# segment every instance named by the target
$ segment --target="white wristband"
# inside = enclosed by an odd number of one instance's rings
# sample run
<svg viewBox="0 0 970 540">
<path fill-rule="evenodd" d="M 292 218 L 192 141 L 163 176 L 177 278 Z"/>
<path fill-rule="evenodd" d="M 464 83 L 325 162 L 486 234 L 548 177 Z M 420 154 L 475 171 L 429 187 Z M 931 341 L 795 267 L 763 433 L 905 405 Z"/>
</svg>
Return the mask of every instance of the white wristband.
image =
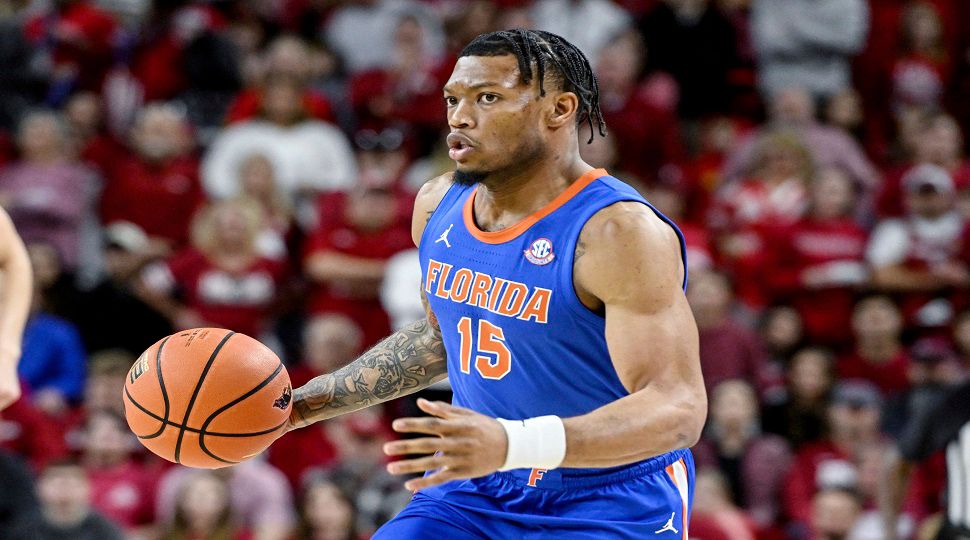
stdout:
<svg viewBox="0 0 970 540">
<path fill-rule="evenodd" d="M 506 431 L 508 442 L 508 448 L 504 465 L 498 469 L 501 471 L 523 468 L 535 468 L 554 469 L 562 463 L 566 452 L 566 441 L 564 425 L 561 417 L 550 415 L 521 420 L 515 420 L 497 419 Z"/>
</svg>

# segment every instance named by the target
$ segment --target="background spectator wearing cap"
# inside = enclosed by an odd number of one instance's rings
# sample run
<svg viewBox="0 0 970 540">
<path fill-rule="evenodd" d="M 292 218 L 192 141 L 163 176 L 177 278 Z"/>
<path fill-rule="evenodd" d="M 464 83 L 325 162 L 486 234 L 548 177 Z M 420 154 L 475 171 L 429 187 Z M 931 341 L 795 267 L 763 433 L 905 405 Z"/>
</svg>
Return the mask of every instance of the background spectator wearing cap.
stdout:
<svg viewBox="0 0 970 540">
<path fill-rule="evenodd" d="M 827 434 L 823 440 L 804 446 L 797 452 L 785 486 L 783 497 L 784 509 L 796 531 L 807 526 L 811 522 L 812 499 L 819 490 L 833 487 L 856 488 L 858 484 L 858 461 L 866 448 L 884 443 L 879 427 L 882 398 L 873 384 L 863 381 L 840 382 L 833 390 L 827 413 Z"/>
<path fill-rule="evenodd" d="M 118 221 L 105 228 L 101 255 L 104 265 L 104 275 L 91 287 L 81 292 L 74 308 L 68 312 L 68 316 L 77 326 L 88 352 L 93 353 L 107 349 L 121 348 L 137 356 L 145 349 L 145 344 L 157 340 L 158 336 L 171 333 L 170 323 L 160 314 L 144 302 L 137 293 L 138 278 L 145 265 L 155 259 L 150 239 L 141 228 L 131 223 Z M 97 311 L 98 317 L 89 316 Z"/>
<path fill-rule="evenodd" d="M 899 294 L 904 316 L 911 322 L 922 327 L 938 327 L 947 325 L 953 317 L 952 301 L 956 292 L 970 284 L 970 276 L 965 263 L 960 260 L 965 234 L 965 221 L 954 209 L 954 188 L 952 179 L 946 170 L 934 165 L 924 164 L 907 173 L 903 181 L 906 192 L 907 215 L 901 218 L 891 218 L 880 221 L 873 232 L 865 255 L 872 267 L 874 284 L 879 290 Z"/>
</svg>

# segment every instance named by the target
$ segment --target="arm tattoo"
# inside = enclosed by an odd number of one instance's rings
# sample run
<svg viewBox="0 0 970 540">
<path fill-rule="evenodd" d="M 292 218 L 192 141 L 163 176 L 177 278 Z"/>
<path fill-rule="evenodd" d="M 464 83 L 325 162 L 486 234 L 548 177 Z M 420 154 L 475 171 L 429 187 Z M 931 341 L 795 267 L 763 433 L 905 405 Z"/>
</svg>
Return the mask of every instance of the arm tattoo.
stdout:
<svg viewBox="0 0 970 540">
<path fill-rule="evenodd" d="M 575 264 L 586 252 L 586 246 L 585 242 L 581 239 L 579 239 L 576 246 L 575 251 L 573 262 L 575 266 Z"/>
<path fill-rule="evenodd" d="M 437 322 L 432 313 L 428 310 L 429 317 L 411 324 L 386 338 L 377 345 L 349 364 L 331 373 L 318 376 L 293 392 L 294 402 L 291 417 L 292 427 L 302 427 L 325 419 L 389 400 L 418 391 L 443 378 L 446 374 L 446 353 Z"/>
</svg>

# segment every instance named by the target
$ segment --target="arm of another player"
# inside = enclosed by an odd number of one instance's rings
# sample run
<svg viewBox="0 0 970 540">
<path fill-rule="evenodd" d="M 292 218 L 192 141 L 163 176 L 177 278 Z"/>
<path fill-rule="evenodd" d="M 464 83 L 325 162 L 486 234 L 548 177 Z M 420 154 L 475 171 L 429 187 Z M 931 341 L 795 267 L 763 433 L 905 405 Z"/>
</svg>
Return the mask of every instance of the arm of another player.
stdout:
<svg viewBox="0 0 970 540">
<path fill-rule="evenodd" d="M 565 456 L 559 467 L 601 468 L 626 464 L 695 444 L 706 417 L 707 403 L 700 367 L 697 329 L 681 286 L 684 270 L 680 261 L 680 245 L 674 231 L 640 203 L 619 203 L 601 211 L 585 225 L 578 244 L 575 277 L 576 286 L 606 305 L 606 337 L 613 364 L 629 395 L 582 416 L 563 419 L 566 443 Z M 419 490 L 459 478 L 473 478 L 499 470 L 505 463 L 508 450 L 508 435 L 498 420 L 448 403 L 418 400 L 419 407 L 433 417 L 397 419 L 392 425 L 396 431 L 422 433 L 432 436 L 386 443 L 385 452 L 390 455 L 436 454 L 390 463 L 387 468 L 393 475 L 439 469 L 433 474 L 406 482 L 407 489 Z"/>
<path fill-rule="evenodd" d="M 31 302 L 33 286 L 31 265 L 24 245 L 6 212 L 0 209 L 0 267 L 3 271 L 2 296 L 0 300 L 0 410 L 18 399 L 21 393 L 17 367 L 21 352 L 22 337 Z"/>
<path fill-rule="evenodd" d="M 349 364 L 331 373 L 318 376 L 293 392 L 293 404 L 289 430 L 416 392 L 446 377 L 446 355 L 438 324 L 422 291 L 427 318 L 411 324 L 392 334 Z M 416 197 L 412 225 L 412 235 L 415 245 L 419 244 L 427 222 L 448 189 L 451 177 L 447 174 L 430 181 L 423 186 Z"/>
<path fill-rule="evenodd" d="M 622 465 L 693 445 L 699 437 L 706 418 L 707 399 L 700 368 L 698 330 L 682 287 L 684 271 L 677 234 L 647 207 L 638 203 L 617 203 L 596 214 L 584 227 L 577 249 L 574 270 L 577 289 L 587 292 L 605 305 L 606 338 L 612 362 L 621 381 L 630 394 L 585 415 L 564 419 L 567 445 L 563 467 L 608 467 Z"/>
</svg>

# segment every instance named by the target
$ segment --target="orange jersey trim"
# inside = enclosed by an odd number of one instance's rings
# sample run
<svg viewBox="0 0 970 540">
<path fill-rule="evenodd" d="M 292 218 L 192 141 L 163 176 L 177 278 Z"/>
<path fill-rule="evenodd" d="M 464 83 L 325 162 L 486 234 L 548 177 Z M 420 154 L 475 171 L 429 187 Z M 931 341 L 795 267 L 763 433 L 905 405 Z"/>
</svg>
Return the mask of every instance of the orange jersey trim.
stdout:
<svg viewBox="0 0 970 540">
<path fill-rule="evenodd" d="M 480 230 L 475 223 L 474 214 L 474 203 L 477 186 L 465 202 L 463 210 L 464 221 L 467 229 L 473 237 L 485 243 L 492 244 L 501 244 L 514 239 L 522 234 L 534 224 L 566 203 L 588 185 L 598 178 L 609 175 L 605 169 L 599 168 L 588 171 L 575 181 L 564 191 L 542 208 L 528 216 L 514 225 L 500 231 L 488 232 Z"/>
<path fill-rule="evenodd" d="M 689 538 L 688 533 L 688 524 L 687 515 L 688 511 L 687 504 L 687 500 L 684 496 L 687 492 L 687 486 L 682 486 L 678 481 L 675 470 L 675 465 L 680 465 L 686 476 L 686 466 L 682 458 L 665 468 L 666 472 L 674 484 L 678 489 L 679 495 L 682 501 L 682 509 L 681 530 L 682 540 L 686 540 Z"/>
</svg>

